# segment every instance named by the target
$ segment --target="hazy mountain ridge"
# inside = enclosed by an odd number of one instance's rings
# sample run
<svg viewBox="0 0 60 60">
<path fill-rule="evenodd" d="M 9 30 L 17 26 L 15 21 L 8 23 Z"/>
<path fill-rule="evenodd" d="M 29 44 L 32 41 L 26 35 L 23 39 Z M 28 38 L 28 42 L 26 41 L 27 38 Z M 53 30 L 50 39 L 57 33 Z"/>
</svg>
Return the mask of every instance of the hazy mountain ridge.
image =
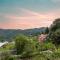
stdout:
<svg viewBox="0 0 60 60">
<path fill-rule="evenodd" d="M 19 34 L 24 34 L 29 36 L 30 35 L 34 35 L 38 33 L 44 32 L 45 31 L 45 27 L 41 27 L 43 28 L 39 28 L 27 29 L 24 30 L 20 29 L 0 29 L 0 36 L 4 37 L 3 38 L 3 40 L 10 40 L 15 36 Z"/>
</svg>

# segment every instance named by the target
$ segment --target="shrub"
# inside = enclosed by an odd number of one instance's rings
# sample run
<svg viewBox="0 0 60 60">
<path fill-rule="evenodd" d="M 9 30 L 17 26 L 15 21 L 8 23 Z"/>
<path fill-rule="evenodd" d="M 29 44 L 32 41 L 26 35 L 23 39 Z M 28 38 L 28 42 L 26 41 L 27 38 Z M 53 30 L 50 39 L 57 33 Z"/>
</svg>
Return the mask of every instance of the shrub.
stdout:
<svg viewBox="0 0 60 60">
<path fill-rule="evenodd" d="M 26 37 L 22 35 L 18 36 L 15 38 L 15 44 L 17 52 L 17 54 L 22 54 L 24 50 L 24 47 L 27 41 Z"/>
</svg>

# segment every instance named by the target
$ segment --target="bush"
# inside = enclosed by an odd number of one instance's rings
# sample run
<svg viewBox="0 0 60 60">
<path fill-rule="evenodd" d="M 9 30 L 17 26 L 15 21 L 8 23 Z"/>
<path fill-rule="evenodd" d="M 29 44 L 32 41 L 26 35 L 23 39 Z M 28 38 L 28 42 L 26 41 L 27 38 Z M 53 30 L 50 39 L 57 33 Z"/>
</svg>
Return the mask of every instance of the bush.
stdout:
<svg viewBox="0 0 60 60">
<path fill-rule="evenodd" d="M 31 56 L 35 54 L 37 53 L 35 52 L 38 52 L 40 48 L 40 46 L 38 42 L 38 41 L 33 38 L 31 38 L 21 35 L 23 36 L 18 36 L 15 40 L 15 44 L 17 52 L 17 54 L 21 55 L 22 57 L 26 57 Z"/>
<path fill-rule="evenodd" d="M 60 45 L 60 29 L 57 29 L 56 31 L 51 34 L 52 41 L 56 46 L 59 45 Z"/>
<path fill-rule="evenodd" d="M 60 18 L 56 19 L 55 20 L 51 26 L 50 29 L 49 33 L 50 32 L 50 34 L 49 34 L 51 39 L 52 39 L 52 41 L 56 46 L 60 45 Z"/>
<path fill-rule="evenodd" d="M 10 53 L 6 52 L 2 52 L 0 56 L 1 60 L 17 60 L 13 57 L 12 57 Z"/>
<path fill-rule="evenodd" d="M 24 50 L 24 47 L 27 42 L 27 38 L 25 36 L 21 35 L 19 37 L 18 35 L 15 39 L 15 44 L 17 52 L 17 54 L 22 54 Z"/>
</svg>

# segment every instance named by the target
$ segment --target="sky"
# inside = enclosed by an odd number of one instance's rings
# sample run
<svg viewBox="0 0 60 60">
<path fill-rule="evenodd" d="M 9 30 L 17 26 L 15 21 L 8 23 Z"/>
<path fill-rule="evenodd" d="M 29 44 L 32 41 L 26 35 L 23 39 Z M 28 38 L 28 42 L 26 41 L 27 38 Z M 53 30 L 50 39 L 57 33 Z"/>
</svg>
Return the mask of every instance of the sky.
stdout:
<svg viewBox="0 0 60 60">
<path fill-rule="evenodd" d="M 5 29 L 27 29 L 34 28 L 45 27 L 49 27 L 52 23 L 54 20 L 55 19 L 60 17 L 60 0 L 0 0 L 0 28 Z"/>
</svg>

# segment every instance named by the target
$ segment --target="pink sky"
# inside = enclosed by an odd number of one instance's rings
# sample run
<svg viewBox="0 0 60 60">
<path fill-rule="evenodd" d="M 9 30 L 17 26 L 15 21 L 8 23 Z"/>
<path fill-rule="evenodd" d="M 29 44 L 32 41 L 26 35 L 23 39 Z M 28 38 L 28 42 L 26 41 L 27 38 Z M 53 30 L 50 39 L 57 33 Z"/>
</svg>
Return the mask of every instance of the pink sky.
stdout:
<svg viewBox="0 0 60 60">
<path fill-rule="evenodd" d="M 0 16 L 4 16 L 2 17 L 9 19 L 7 20 L 11 20 L 9 22 L 5 22 L 2 24 L 1 22 L 0 24 L 0 28 L 4 28 L 13 29 L 25 29 L 34 28 L 43 27 L 47 27 L 48 26 L 49 27 L 51 25 L 55 18 L 56 18 L 60 17 L 60 14 L 58 10 L 56 11 L 54 11 L 50 12 L 52 11 L 45 13 L 39 13 L 25 9 L 21 9 L 23 8 L 20 9 L 24 12 L 24 15 L 22 16 L 19 15 L 19 16 L 12 14 L 14 15 L 8 14 L 3 14 L 1 15 L 0 13 Z"/>
</svg>

